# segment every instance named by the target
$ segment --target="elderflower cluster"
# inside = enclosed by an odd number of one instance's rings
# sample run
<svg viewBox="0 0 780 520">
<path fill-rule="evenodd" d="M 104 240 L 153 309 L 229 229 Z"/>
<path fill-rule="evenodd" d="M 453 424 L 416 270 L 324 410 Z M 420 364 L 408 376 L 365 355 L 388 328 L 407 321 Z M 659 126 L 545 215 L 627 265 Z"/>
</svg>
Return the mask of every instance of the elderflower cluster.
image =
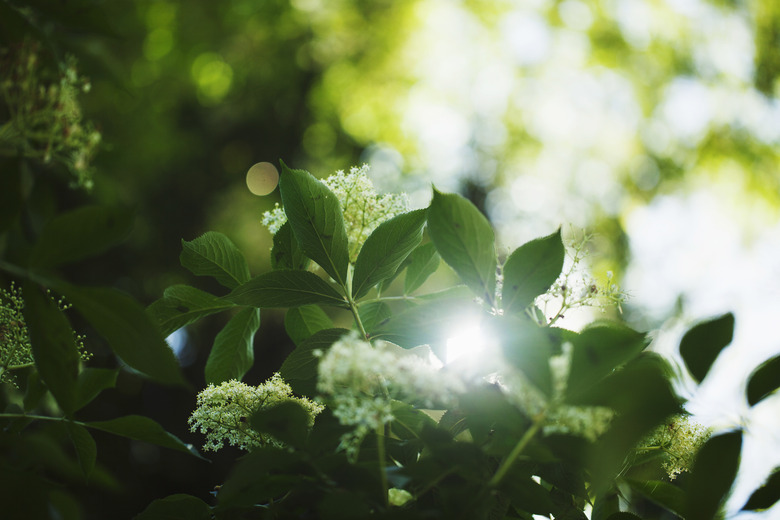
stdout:
<svg viewBox="0 0 780 520">
<path fill-rule="evenodd" d="M 0 48 L 0 101 L 4 101 L 7 121 L 0 121 L 0 152 L 21 154 L 26 157 L 40 159 L 46 164 L 57 163 L 66 167 L 75 178 L 73 185 L 89 189 L 93 186 L 91 162 L 102 136 L 91 124 L 83 122 L 77 95 L 91 90 L 89 82 L 78 75 L 74 58 L 70 55 L 60 66 L 60 71 L 56 77 L 41 65 L 40 43 L 27 40 L 16 47 Z"/>
<path fill-rule="evenodd" d="M 424 408 L 442 408 L 452 406 L 458 395 L 465 391 L 465 384 L 453 374 L 439 371 L 424 359 L 385 342 L 378 342 L 373 346 L 352 333 L 335 342 L 321 358 L 319 365 L 318 391 L 342 424 L 355 427 L 352 431 L 342 437 L 341 446 L 350 457 L 355 457 L 361 441 L 367 433 L 393 420 L 392 400 L 402 400 Z"/>
<path fill-rule="evenodd" d="M 34 365 L 34 359 L 28 330 L 23 311 L 25 305 L 21 289 L 12 282 L 10 290 L 0 289 L 0 383 L 5 382 L 14 384 L 13 371 L 26 368 Z M 73 338 L 82 361 L 88 361 L 91 357 L 84 344 L 85 336 L 80 335 L 73 331 Z M 71 309 L 71 305 L 66 303 L 63 297 L 57 300 L 47 291 L 48 297 L 56 304 L 61 313 Z"/>
<path fill-rule="evenodd" d="M 539 296 L 536 300 L 536 306 L 541 309 L 550 324 L 563 317 L 568 310 L 583 307 L 598 307 L 605 313 L 607 306 L 616 306 L 620 312 L 627 296 L 613 280 L 614 276 L 612 271 L 607 271 L 605 283 L 599 281 L 587 272 L 584 261 L 588 254 L 587 246 L 592 236 L 586 234 L 580 241 L 571 245 L 571 250 L 566 252 L 569 256 L 568 266 L 545 294 Z"/>
<path fill-rule="evenodd" d="M 30 340 L 25 320 L 23 315 L 24 301 L 21 294 L 21 290 L 13 284 L 8 292 L 0 287 L 0 371 L 0 382 L 14 382 L 10 371 L 17 367 L 33 365 L 33 359 Z"/>
<path fill-rule="evenodd" d="M 275 373 L 269 380 L 258 386 L 251 386 L 236 380 L 231 380 L 218 385 L 210 384 L 197 395 L 197 407 L 188 420 L 191 432 L 199 432 L 206 435 L 205 451 L 216 451 L 223 447 L 225 443 L 249 451 L 256 447 L 267 445 L 282 447 L 283 443 L 267 434 L 258 432 L 249 426 L 249 418 L 258 410 L 271 407 L 283 402 L 294 401 L 309 413 L 309 427 L 313 425 L 315 417 L 325 408 L 306 398 L 293 397 L 291 388 L 282 378 L 279 373 Z"/>
<path fill-rule="evenodd" d="M 552 356 L 549 361 L 553 390 L 553 398 L 548 398 L 520 372 L 515 370 L 501 376 L 500 383 L 507 393 L 508 398 L 529 417 L 533 418 L 544 414 L 544 423 L 541 430 L 545 435 L 560 433 L 581 436 L 592 442 L 608 430 L 615 413 L 609 407 L 595 406 L 577 406 L 562 404 L 570 367 L 572 346 L 569 342 L 562 345 L 562 353 L 557 356 Z"/>
<path fill-rule="evenodd" d="M 339 201 L 343 214 L 347 232 L 350 261 L 355 263 L 362 244 L 379 224 L 410 209 L 407 194 L 378 194 L 368 176 L 369 165 L 358 167 L 352 167 L 348 174 L 341 170 L 322 181 L 334 194 Z M 278 205 L 272 210 L 264 213 L 262 222 L 272 234 L 276 233 L 286 221 L 284 210 Z"/>
<path fill-rule="evenodd" d="M 685 415 L 676 415 L 663 423 L 647 436 L 640 444 L 639 451 L 662 450 L 666 456 L 662 466 L 669 476 L 670 480 L 674 480 L 680 473 L 690 470 L 698 452 L 712 434 L 711 430 L 695 422 Z"/>
</svg>

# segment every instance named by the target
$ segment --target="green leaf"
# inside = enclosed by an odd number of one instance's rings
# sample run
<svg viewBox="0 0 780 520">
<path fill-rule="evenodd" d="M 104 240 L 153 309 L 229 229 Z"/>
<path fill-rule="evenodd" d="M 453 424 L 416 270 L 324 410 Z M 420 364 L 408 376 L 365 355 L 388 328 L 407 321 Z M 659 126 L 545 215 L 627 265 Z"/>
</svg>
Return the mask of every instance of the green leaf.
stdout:
<svg viewBox="0 0 780 520">
<path fill-rule="evenodd" d="M 702 381 L 721 351 L 732 341 L 735 321 L 733 314 L 728 313 L 719 317 L 696 325 L 685 334 L 680 343 L 680 353 L 691 374 L 698 383 Z"/>
<path fill-rule="evenodd" d="M 290 337 L 297 346 L 318 331 L 334 327 L 332 321 L 328 316 L 318 305 L 306 305 L 298 307 L 289 309 L 286 313 L 284 323 L 285 329 Z"/>
<path fill-rule="evenodd" d="M 75 343 L 73 331 L 66 317 L 51 298 L 44 294 L 31 283 L 26 283 L 24 287 L 25 306 L 24 315 L 28 329 L 35 365 L 41 377 L 66 415 L 70 415 L 76 408 L 76 391 L 79 363 L 79 354 Z"/>
<path fill-rule="evenodd" d="M 712 520 L 720 510 L 732 486 L 738 470 L 742 443 L 742 431 L 737 431 L 715 436 L 707 441 L 698 454 L 686 486 L 686 500 L 684 516 L 687 520 Z"/>
<path fill-rule="evenodd" d="M 167 431 L 157 422 L 147 417 L 136 415 L 130 415 L 105 421 L 85 422 L 83 426 L 103 431 L 135 440 L 146 442 L 195 456 L 204 460 L 191 445 L 186 444 L 177 437 Z"/>
<path fill-rule="evenodd" d="M 234 315 L 216 337 L 205 367 L 205 379 L 207 383 L 217 384 L 232 379 L 241 380 L 246 373 L 252 368 L 254 360 L 254 337 L 260 325 L 260 309 L 246 308 Z"/>
<path fill-rule="evenodd" d="M 780 500 L 780 468 L 776 468 L 775 470 L 761 487 L 752 493 L 747 503 L 743 506 L 742 510 L 747 510 L 760 511 L 768 509 Z"/>
<path fill-rule="evenodd" d="M 396 216 L 378 226 L 371 234 L 363 245 L 356 261 L 352 283 L 352 293 L 354 299 L 359 299 L 378 283 L 392 276 L 406 258 L 422 240 L 422 230 L 426 220 L 426 210 L 421 209 Z"/>
<path fill-rule="evenodd" d="M 97 455 L 97 449 L 95 441 L 85 427 L 67 420 L 65 424 L 69 437 L 75 449 L 77 457 L 85 479 L 88 479 L 95 466 Z"/>
<path fill-rule="evenodd" d="M 133 222 L 132 216 L 127 210 L 102 206 L 92 205 L 79 208 L 57 216 L 45 225 L 31 254 L 30 262 L 31 266 L 48 268 L 68 263 L 95 255 L 124 240 L 131 230 Z"/>
<path fill-rule="evenodd" d="M 456 194 L 442 194 L 434 189 L 433 198 L 428 213 L 428 231 L 432 241 L 442 258 L 457 273 L 460 278 L 476 295 L 492 305 L 494 301 L 497 265 L 494 241 L 494 232 L 489 222 L 471 202 Z"/>
<path fill-rule="evenodd" d="M 271 264 L 273 269 L 288 269 L 307 270 L 310 260 L 303 253 L 293 235 L 291 227 L 289 222 L 285 222 L 273 237 L 273 244 L 271 252 Z"/>
<path fill-rule="evenodd" d="M 536 297 L 546 292 L 559 276 L 562 270 L 565 253 L 560 229 L 548 236 L 533 240 L 517 248 L 509 257 L 503 266 L 503 280 L 502 300 L 503 308 L 508 312 L 521 313 L 532 303 Z"/>
<path fill-rule="evenodd" d="M 572 336 L 573 349 L 571 365 L 566 391 L 567 398 L 573 399 L 590 387 L 609 374 L 616 368 L 638 355 L 648 345 L 645 335 L 620 324 L 609 322 L 601 322 L 587 328 L 577 335 Z"/>
<path fill-rule="evenodd" d="M 619 494 L 613 489 L 609 489 L 609 490 L 600 494 L 595 497 L 593 508 L 591 516 L 591 520 L 607 520 L 609 516 L 619 511 Z"/>
<path fill-rule="evenodd" d="M 223 234 L 211 231 L 191 241 L 182 240 L 182 251 L 180 255 L 180 261 L 182 265 L 196 275 L 214 277 L 219 283 L 228 288 L 232 289 L 249 280 L 250 274 L 246 260 L 238 248 Z"/>
<path fill-rule="evenodd" d="M 208 520 L 212 518 L 211 509 L 205 502 L 198 498 L 187 494 L 175 494 L 164 498 L 153 501 L 145 510 L 134 518 L 134 520 Z"/>
<path fill-rule="evenodd" d="M 417 247 L 409 256 L 410 262 L 406 272 L 404 283 L 404 294 L 410 294 L 416 290 L 438 269 L 441 258 L 432 242 L 428 242 Z"/>
<path fill-rule="evenodd" d="M 295 448 L 299 448 L 305 445 L 308 434 L 309 414 L 299 403 L 292 401 L 284 401 L 276 405 L 266 408 L 261 408 L 250 417 L 250 425 L 256 431 L 269 434 L 275 438 Z"/>
<path fill-rule="evenodd" d="M 141 305 L 125 294 L 114 289 L 106 288 L 88 288 L 71 285 L 64 282 L 56 282 L 54 288 L 63 295 L 109 344 L 116 355 L 132 368 L 153 379 L 165 383 L 186 385 L 173 352 L 164 340 L 157 326 Z"/>
<path fill-rule="evenodd" d="M 114 387 L 116 382 L 117 374 L 117 370 L 98 368 L 86 367 L 79 372 L 77 384 L 76 393 L 76 410 L 80 409 L 87 405 L 105 389 Z"/>
<path fill-rule="evenodd" d="M 618 512 L 609 516 L 607 520 L 642 520 L 642 517 L 632 513 L 628 512 Z"/>
<path fill-rule="evenodd" d="M 262 308 L 285 307 L 294 307 L 311 304 L 322 304 L 339 306 L 344 307 L 345 299 L 327 282 L 309 271 L 285 270 L 275 270 L 258 276 L 236 288 L 224 298 L 229 301 L 239 304 Z"/>
<path fill-rule="evenodd" d="M 344 335 L 349 333 L 347 329 L 335 328 L 331 329 L 320 330 L 305 340 L 295 349 L 291 352 L 282 364 L 279 371 L 284 380 L 292 385 L 294 392 L 309 395 L 314 395 L 318 366 L 320 357 L 315 355 L 316 351 L 326 352 L 330 347 Z"/>
<path fill-rule="evenodd" d="M 382 325 L 384 321 L 392 315 L 391 309 L 387 303 L 382 301 L 373 301 L 371 302 L 365 302 L 359 306 L 358 310 L 360 319 L 366 331 L 373 336 L 373 332 Z"/>
<path fill-rule="evenodd" d="M 748 379 L 747 386 L 747 399 L 750 406 L 754 405 L 780 388 L 780 356 L 776 356 L 764 362 L 752 372 Z"/>
<path fill-rule="evenodd" d="M 294 236 L 304 254 L 318 264 L 341 286 L 346 286 L 347 272 L 349 263 L 348 242 L 342 211 L 336 196 L 321 182 L 304 170 L 291 170 L 283 162 L 279 185 L 284 208 Z"/>
<path fill-rule="evenodd" d="M 214 295 L 187 285 L 174 285 L 165 290 L 162 298 L 154 302 L 147 308 L 147 312 L 153 317 L 160 327 L 163 336 L 166 337 L 177 330 L 206 316 L 234 307 L 234 304 Z"/>
<path fill-rule="evenodd" d="M 665 481 L 643 481 L 631 479 L 625 479 L 626 483 L 636 492 L 642 495 L 660 506 L 679 516 L 683 515 L 685 504 L 685 492 L 680 488 Z"/>
</svg>

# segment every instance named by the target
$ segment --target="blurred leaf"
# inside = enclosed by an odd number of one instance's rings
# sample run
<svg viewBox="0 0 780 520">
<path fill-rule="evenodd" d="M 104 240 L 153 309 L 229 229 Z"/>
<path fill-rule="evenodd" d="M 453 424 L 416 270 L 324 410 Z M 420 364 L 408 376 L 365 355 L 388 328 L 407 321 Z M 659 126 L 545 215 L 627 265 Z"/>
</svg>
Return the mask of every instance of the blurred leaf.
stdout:
<svg viewBox="0 0 780 520">
<path fill-rule="evenodd" d="M 618 494 L 613 488 L 602 493 L 598 494 L 595 498 L 591 515 L 591 520 L 606 520 L 613 514 L 619 512 L 619 498 Z"/>
<path fill-rule="evenodd" d="M 212 518 L 211 509 L 205 502 L 198 498 L 190 495 L 182 494 L 175 494 L 164 498 L 153 501 L 143 512 L 133 518 L 136 520 L 208 520 Z"/>
<path fill-rule="evenodd" d="M 47 268 L 69 263 L 74 261 L 93 256 L 124 240 L 132 228 L 133 218 L 129 211 L 123 209 L 93 205 L 85 206 L 57 216 L 45 225 L 31 254 L 30 266 Z"/>
<path fill-rule="evenodd" d="M 228 478 L 221 487 L 217 496 L 219 503 L 217 511 L 227 510 L 231 507 L 246 507 L 276 499 L 293 490 L 305 481 L 298 470 L 300 466 L 300 455 L 295 452 L 266 447 L 253 450 L 249 455 L 242 458 L 233 468 Z"/>
<path fill-rule="evenodd" d="M 780 500 L 780 468 L 776 468 L 763 485 L 753 492 L 746 504 L 742 508 L 742 510 L 762 511 L 770 508 Z"/>
<path fill-rule="evenodd" d="M 686 493 L 686 502 L 683 516 L 687 520 L 712 520 L 720 510 L 732 486 L 736 476 L 739 464 L 742 442 L 742 431 L 736 431 L 711 437 L 701 449 L 697 456 L 685 489 Z"/>
<path fill-rule="evenodd" d="M 48 389 L 41 379 L 40 374 L 37 370 L 31 370 L 28 375 L 25 395 L 23 401 L 24 409 L 27 413 L 33 411 L 40 403 L 42 399 L 47 393 Z M 77 403 L 76 409 L 80 408 Z"/>
<path fill-rule="evenodd" d="M 10 227 L 17 218 L 24 202 L 24 198 L 22 194 L 21 179 L 21 171 L 19 160 L 15 158 L 0 157 L 0 171 L 4 172 L 0 177 L 0 233 L 2 233 Z M 10 7 L 3 10 L 11 11 Z M 4 13 L 1 9 L 0 13 Z"/>
<path fill-rule="evenodd" d="M 575 399 L 581 393 L 608 375 L 616 368 L 638 355 L 647 345 L 646 336 L 623 325 L 611 322 L 602 322 L 584 329 L 580 334 L 572 336 L 573 349 L 571 365 L 566 390 L 567 398 Z"/>
<path fill-rule="evenodd" d="M 515 250 L 506 261 L 503 268 L 503 278 L 502 303 L 504 310 L 508 312 L 521 313 L 532 303 L 536 297 L 546 292 L 555 281 L 561 273 L 565 254 L 560 227 L 555 233 L 526 243 Z"/>
<path fill-rule="evenodd" d="M 65 296 L 98 333 L 106 339 L 116 355 L 134 369 L 160 382 L 172 384 L 186 384 L 172 350 L 165 342 L 158 328 L 151 318 L 137 302 L 125 294 L 111 288 L 90 288 L 71 285 L 64 282 L 57 282 L 54 288 Z"/>
<path fill-rule="evenodd" d="M 234 307 L 234 303 L 187 285 L 175 285 L 166 288 L 162 298 L 154 302 L 147 308 L 147 312 L 153 317 L 160 327 L 163 336 L 167 337 L 175 331 L 206 316 Z"/>
<path fill-rule="evenodd" d="M 238 248 L 224 235 L 217 232 L 210 231 L 191 241 L 182 240 L 182 251 L 180 255 L 180 261 L 182 265 L 196 275 L 213 277 L 222 285 L 228 288 L 233 289 L 243 283 L 247 282 L 251 277 L 246 260 Z"/>
<path fill-rule="evenodd" d="M 780 356 L 776 356 L 764 362 L 752 372 L 748 379 L 747 386 L 747 399 L 750 406 L 753 406 L 768 396 L 780 387 Z"/>
<path fill-rule="evenodd" d="M 422 230 L 426 220 L 426 209 L 422 209 L 398 215 L 379 225 L 366 240 L 361 249 L 355 264 L 352 285 L 353 299 L 359 299 L 378 283 L 392 276 L 406 258 L 422 240 Z"/>
<path fill-rule="evenodd" d="M 515 318 L 511 316 L 505 316 L 501 318 L 492 320 L 494 326 L 491 331 L 485 333 L 500 339 L 502 351 L 507 361 L 526 376 L 539 390 L 548 396 L 552 396 L 552 382 L 549 364 L 549 360 L 553 353 L 554 346 L 561 344 L 557 329 L 540 327 L 532 322 Z"/>
<path fill-rule="evenodd" d="M 441 258 L 432 242 L 428 242 L 419 246 L 410 254 L 408 258 L 410 262 L 407 269 L 404 284 L 404 294 L 410 294 L 422 286 L 425 281 L 438 269 Z"/>
<path fill-rule="evenodd" d="M 589 462 L 592 474 L 592 480 L 595 492 L 599 493 L 610 487 L 612 481 L 622 469 L 628 456 L 632 453 L 638 442 L 654 428 L 671 415 L 681 412 L 679 399 L 672 389 L 666 372 L 668 364 L 656 354 L 644 353 L 588 390 L 587 394 L 577 398 L 577 404 L 608 406 L 617 412 L 610 424 L 608 431 L 589 447 Z"/>
<path fill-rule="evenodd" d="M 434 189 L 432 202 L 428 211 L 428 230 L 430 237 L 441 257 L 457 273 L 460 278 L 476 295 L 492 305 L 495 297 L 496 271 L 497 264 L 494 241 L 494 232 L 489 222 L 471 202 L 456 194 L 442 194 Z"/>
<path fill-rule="evenodd" d="M 216 337 L 205 367 L 205 377 L 206 383 L 218 384 L 232 379 L 241 380 L 246 373 L 252 368 L 254 361 L 254 337 L 260 325 L 260 310 L 255 308 L 245 308 L 232 317 Z"/>
<path fill-rule="evenodd" d="M 342 307 L 346 304 L 344 298 L 327 282 L 309 271 L 285 270 L 274 270 L 258 276 L 234 289 L 225 299 L 238 304 L 263 308 L 276 307 L 294 307 L 311 304 L 323 304 Z"/>
<path fill-rule="evenodd" d="M 307 270 L 310 261 L 303 253 L 293 235 L 291 227 L 289 222 L 285 222 L 273 237 L 273 244 L 271 252 L 271 264 L 273 269 L 286 269 Z"/>
<path fill-rule="evenodd" d="M 685 507 L 685 503 L 686 497 L 685 493 L 681 488 L 667 482 L 654 480 L 648 481 L 643 481 L 631 479 L 625 479 L 625 482 L 636 492 L 647 498 L 658 505 L 670 511 L 676 515 L 682 517 Z"/>
<path fill-rule="evenodd" d="M 632 513 L 628 512 L 618 512 L 609 516 L 607 520 L 642 520 L 642 517 Z"/>
<path fill-rule="evenodd" d="M 70 439 L 74 446 L 79 463 L 85 478 L 88 480 L 95 466 L 97 455 L 97 449 L 95 441 L 85 427 L 70 421 L 65 421 L 65 425 Z"/>
<path fill-rule="evenodd" d="M 117 374 L 117 370 L 99 368 L 85 367 L 80 372 L 78 378 L 76 392 L 76 410 L 80 409 L 88 404 L 105 389 L 114 387 L 116 382 Z"/>
<path fill-rule="evenodd" d="M 696 325 L 685 334 L 680 343 L 680 353 L 692 376 L 699 382 L 703 380 L 720 352 L 732 341 L 734 328 L 734 316 L 730 312 L 717 318 Z"/>
<path fill-rule="evenodd" d="M 285 401 L 271 407 L 258 409 L 250 418 L 250 424 L 252 428 L 259 432 L 270 434 L 275 438 L 295 448 L 300 448 L 305 445 L 308 433 L 309 414 L 301 405 L 293 401 Z"/>
<path fill-rule="evenodd" d="M 520 469 L 519 465 L 515 465 L 501 482 L 500 490 L 507 495 L 515 506 L 529 513 L 548 516 L 555 514 L 558 519 L 557 508 L 551 497 L 550 491 L 532 479 L 530 474 Z"/>
<path fill-rule="evenodd" d="M 473 301 L 456 299 L 445 299 L 441 301 L 427 302 L 396 314 L 383 322 L 373 336 L 392 342 L 404 348 L 412 348 L 425 344 L 442 344 L 458 330 L 459 326 L 479 315 L 481 310 Z"/>
<path fill-rule="evenodd" d="M 79 363 L 79 354 L 75 343 L 73 331 L 66 317 L 49 296 L 43 294 L 33 283 L 25 283 L 23 292 L 25 300 L 24 315 L 28 330 L 35 365 L 42 379 L 66 415 L 71 415 L 76 408 L 76 391 Z"/>
<path fill-rule="evenodd" d="M 304 254 L 318 264 L 341 286 L 346 286 L 347 276 L 347 268 L 349 264 L 348 243 L 342 212 L 336 196 L 321 182 L 304 170 L 291 170 L 283 162 L 279 185 L 284 208 L 294 236 Z"/>
<path fill-rule="evenodd" d="M 207 461 L 190 445 L 184 443 L 179 438 L 168 432 L 157 422 L 147 417 L 136 415 L 129 415 L 105 421 L 86 422 L 81 424 L 87 427 L 96 429 L 135 440 L 146 442 L 192 455 Z"/>
<path fill-rule="evenodd" d="M 314 355 L 316 351 L 326 352 L 332 344 L 339 340 L 344 335 L 349 333 L 347 329 L 336 328 L 320 330 L 305 340 L 292 351 L 285 360 L 279 370 L 281 375 L 293 388 L 295 392 L 313 396 L 316 390 L 314 386 L 317 375 L 317 369 L 320 357 Z"/>
<path fill-rule="evenodd" d="M 424 428 L 429 427 L 436 427 L 436 424 L 430 416 L 408 404 L 400 401 L 393 400 L 391 404 L 393 420 L 390 424 L 390 428 L 395 435 L 401 439 L 415 439 L 419 438 Z"/>
<path fill-rule="evenodd" d="M 392 315 L 392 311 L 387 303 L 382 301 L 374 301 L 361 304 L 358 309 L 360 318 L 366 331 L 371 335 L 382 323 Z"/>
<path fill-rule="evenodd" d="M 298 307 L 291 308 L 286 312 L 284 324 L 286 332 L 297 346 L 303 341 L 318 331 L 326 329 L 333 328 L 333 323 L 329 316 L 317 305 L 306 305 Z"/>
</svg>

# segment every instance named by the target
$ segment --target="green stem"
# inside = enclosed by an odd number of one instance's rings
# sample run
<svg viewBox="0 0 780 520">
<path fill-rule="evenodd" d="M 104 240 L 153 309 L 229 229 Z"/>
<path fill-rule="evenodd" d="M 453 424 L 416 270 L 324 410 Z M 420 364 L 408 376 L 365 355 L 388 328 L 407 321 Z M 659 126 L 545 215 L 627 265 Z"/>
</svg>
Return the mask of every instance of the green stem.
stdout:
<svg viewBox="0 0 780 520">
<path fill-rule="evenodd" d="M 388 504 L 388 481 L 385 469 L 385 438 L 384 425 L 378 426 L 376 431 L 378 456 L 378 464 L 384 504 L 387 508 Z"/>
<path fill-rule="evenodd" d="M 521 454 L 533 438 L 539 431 L 543 425 L 548 410 L 544 410 L 535 417 L 532 425 L 524 434 L 515 446 L 512 451 L 504 460 L 488 483 L 488 488 L 496 487 L 503 479 L 520 454 Z"/>
<path fill-rule="evenodd" d="M 63 417 L 56 417 L 36 415 L 32 414 L 12 413 L 0 413 L 0 419 L 28 418 L 35 420 L 62 421 L 67 420 Z M 79 425 L 85 426 L 85 423 L 78 421 L 69 421 Z"/>
</svg>

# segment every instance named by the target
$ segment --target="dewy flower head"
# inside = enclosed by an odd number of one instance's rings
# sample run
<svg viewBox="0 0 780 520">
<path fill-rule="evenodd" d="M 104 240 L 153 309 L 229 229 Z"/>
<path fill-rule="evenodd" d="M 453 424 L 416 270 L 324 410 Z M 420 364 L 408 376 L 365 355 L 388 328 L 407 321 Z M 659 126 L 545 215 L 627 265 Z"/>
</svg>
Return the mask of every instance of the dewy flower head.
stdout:
<svg viewBox="0 0 780 520">
<path fill-rule="evenodd" d="M 424 359 L 385 342 L 378 342 L 373 346 L 352 333 L 335 342 L 322 358 L 319 365 L 318 391 L 333 410 L 334 414 L 342 424 L 354 426 L 354 431 L 342 438 L 342 447 L 346 449 L 348 454 L 354 456 L 363 437 L 369 432 L 393 420 L 392 399 L 403 400 L 426 408 L 451 406 L 465 389 L 464 383 L 453 374 L 439 371 Z"/>
<path fill-rule="evenodd" d="M 250 427 L 249 419 L 256 411 L 289 401 L 294 401 L 303 407 L 309 414 L 309 426 L 313 426 L 314 418 L 323 410 L 322 406 L 308 399 L 294 397 L 290 386 L 281 378 L 280 374 L 275 373 L 269 380 L 255 388 L 240 381 L 232 380 L 216 385 L 211 384 L 199 393 L 197 399 L 197 407 L 188 420 L 192 432 L 199 431 L 206 436 L 205 451 L 216 451 L 224 446 L 225 442 L 240 449 L 248 450 L 265 445 L 281 447 L 283 444 L 269 435 L 258 432 Z"/>
<path fill-rule="evenodd" d="M 340 170 L 322 181 L 334 194 L 339 201 L 343 214 L 348 236 L 350 259 L 353 263 L 357 258 L 361 246 L 377 226 L 383 222 L 410 209 L 408 198 L 405 194 L 391 194 L 379 195 L 368 176 L 369 168 L 367 164 L 360 167 L 352 167 L 348 174 Z M 283 208 L 278 206 L 272 210 L 264 213 L 262 222 L 274 235 L 287 220 Z"/>
</svg>

